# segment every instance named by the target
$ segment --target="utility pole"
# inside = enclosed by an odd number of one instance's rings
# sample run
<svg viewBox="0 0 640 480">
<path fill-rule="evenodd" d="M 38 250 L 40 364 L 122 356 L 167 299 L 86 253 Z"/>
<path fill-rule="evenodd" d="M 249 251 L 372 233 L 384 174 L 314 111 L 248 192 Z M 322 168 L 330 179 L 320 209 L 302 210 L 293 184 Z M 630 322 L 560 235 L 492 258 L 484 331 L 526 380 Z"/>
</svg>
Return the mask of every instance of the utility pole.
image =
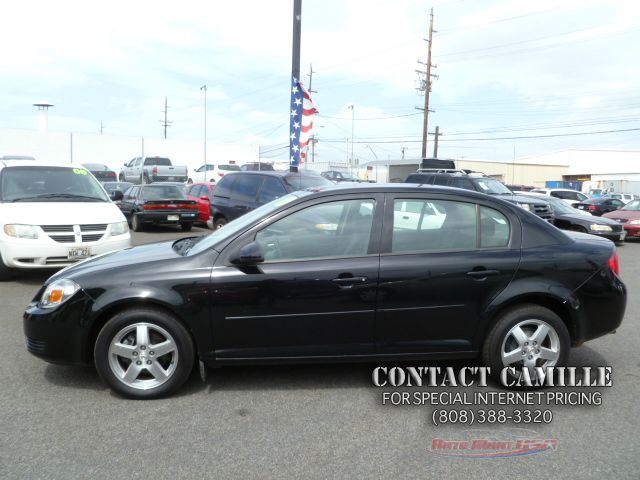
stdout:
<svg viewBox="0 0 640 480">
<path fill-rule="evenodd" d="M 354 104 L 352 104 L 347 107 L 352 110 L 351 111 L 352 122 L 351 137 L 351 152 L 349 164 L 350 172 L 353 167 L 354 159 L 354 128 L 355 124 L 354 115 Z"/>
<path fill-rule="evenodd" d="M 401 147 L 401 152 L 403 161 L 405 158 L 405 150 L 409 149 L 407 148 L 409 147 Z"/>
<path fill-rule="evenodd" d="M 167 136 L 167 127 L 169 127 L 172 122 L 167 120 L 168 105 L 167 104 L 167 97 L 165 97 L 165 101 L 164 110 L 162 111 L 164 114 L 164 120 L 160 120 L 160 122 L 163 126 L 164 132 L 164 137 L 166 140 Z"/>
<path fill-rule="evenodd" d="M 439 126 L 436 126 L 435 130 L 435 134 L 434 149 L 433 157 L 436 158 L 438 157 L 438 146 L 439 136 L 441 136 L 442 135 L 439 130 Z"/>
<path fill-rule="evenodd" d="M 301 16 L 302 0 L 294 0 L 293 11 L 292 60 L 292 80 L 291 82 L 292 90 L 290 107 L 294 100 L 294 96 L 298 89 L 298 83 L 301 82 L 300 75 L 300 62 L 301 40 Z M 290 139 L 290 172 L 298 172 L 300 156 L 298 155 L 299 151 L 297 143 L 299 138 L 299 132 L 297 139 L 294 133 L 296 130 L 296 123 L 295 119 L 292 115 L 290 118 L 290 130 L 291 134 Z M 297 152 L 295 156 L 292 153 Z"/>
<path fill-rule="evenodd" d="M 103 131 L 104 127 L 103 122 L 101 119 L 100 126 L 100 135 L 103 135 Z"/>
<path fill-rule="evenodd" d="M 312 64 L 310 64 L 310 67 L 309 72 L 307 75 L 309 78 L 309 85 L 308 92 L 311 93 L 317 93 L 317 91 L 313 90 L 312 87 L 312 82 L 313 74 L 317 72 L 313 71 Z"/>
<path fill-rule="evenodd" d="M 318 141 L 315 135 L 311 135 L 310 139 L 311 147 L 311 163 L 314 163 L 315 159 L 315 145 L 317 142 Z"/>
<path fill-rule="evenodd" d="M 428 43 L 428 52 L 426 66 L 426 74 L 424 83 L 425 99 L 424 105 L 422 149 L 422 159 L 426 158 L 427 152 L 428 120 L 429 111 L 429 101 L 431 89 L 431 67 L 436 67 L 436 65 L 432 65 L 431 58 L 432 60 L 432 42 L 434 30 L 433 29 L 433 8 L 431 8 L 430 15 L 429 37 L 427 41 Z M 433 76 L 437 78 L 434 74 Z"/>
</svg>

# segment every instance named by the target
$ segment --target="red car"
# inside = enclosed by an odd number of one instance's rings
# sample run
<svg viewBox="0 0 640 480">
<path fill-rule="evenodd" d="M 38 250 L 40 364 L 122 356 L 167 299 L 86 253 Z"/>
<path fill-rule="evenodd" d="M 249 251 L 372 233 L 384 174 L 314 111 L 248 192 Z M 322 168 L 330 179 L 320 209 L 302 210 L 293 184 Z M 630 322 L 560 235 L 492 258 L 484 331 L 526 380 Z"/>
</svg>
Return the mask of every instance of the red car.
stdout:
<svg viewBox="0 0 640 480">
<path fill-rule="evenodd" d="M 640 200 L 633 200 L 618 210 L 604 214 L 602 216 L 619 222 L 623 224 L 623 226 L 627 233 L 627 238 L 632 237 L 640 237 Z"/>
<path fill-rule="evenodd" d="M 212 183 L 195 183 L 188 186 L 186 191 L 188 199 L 197 201 L 199 213 L 198 220 L 206 225 L 210 218 L 210 210 L 211 200 L 213 197 L 213 191 L 216 185 Z"/>
</svg>

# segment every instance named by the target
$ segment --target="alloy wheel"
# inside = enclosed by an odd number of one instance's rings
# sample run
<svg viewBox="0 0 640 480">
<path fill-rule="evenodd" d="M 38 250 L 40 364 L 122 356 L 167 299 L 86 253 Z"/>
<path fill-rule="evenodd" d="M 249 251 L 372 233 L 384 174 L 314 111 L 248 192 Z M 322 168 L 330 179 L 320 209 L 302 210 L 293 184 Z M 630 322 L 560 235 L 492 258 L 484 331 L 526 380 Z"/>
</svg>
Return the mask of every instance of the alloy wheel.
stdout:
<svg viewBox="0 0 640 480">
<path fill-rule="evenodd" d="M 536 366 L 544 368 L 555 366 L 560 357 L 560 337 L 553 327 L 543 320 L 535 319 L 530 319 L 519 322 L 508 331 L 503 340 L 500 352 L 503 365 L 507 367 L 512 366 L 529 368 L 532 375 Z"/>
</svg>

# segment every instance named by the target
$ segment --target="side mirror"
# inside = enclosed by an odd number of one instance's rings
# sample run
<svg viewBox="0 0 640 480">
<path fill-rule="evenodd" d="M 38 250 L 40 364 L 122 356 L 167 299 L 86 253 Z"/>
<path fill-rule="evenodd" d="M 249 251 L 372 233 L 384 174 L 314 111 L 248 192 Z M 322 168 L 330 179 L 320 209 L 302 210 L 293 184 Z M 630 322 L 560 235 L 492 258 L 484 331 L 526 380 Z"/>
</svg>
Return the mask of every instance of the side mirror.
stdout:
<svg viewBox="0 0 640 480">
<path fill-rule="evenodd" d="M 261 245 L 254 241 L 243 246 L 238 252 L 231 257 L 230 262 L 235 265 L 248 266 L 252 266 L 264 262 L 264 254 Z"/>
<path fill-rule="evenodd" d="M 204 195 L 202 196 L 200 196 L 200 200 L 207 201 L 209 201 L 210 200 L 208 196 Z"/>
<path fill-rule="evenodd" d="M 119 201 L 123 199 L 123 192 L 119 190 L 117 190 L 113 192 L 113 193 L 110 197 L 112 201 Z"/>
</svg>

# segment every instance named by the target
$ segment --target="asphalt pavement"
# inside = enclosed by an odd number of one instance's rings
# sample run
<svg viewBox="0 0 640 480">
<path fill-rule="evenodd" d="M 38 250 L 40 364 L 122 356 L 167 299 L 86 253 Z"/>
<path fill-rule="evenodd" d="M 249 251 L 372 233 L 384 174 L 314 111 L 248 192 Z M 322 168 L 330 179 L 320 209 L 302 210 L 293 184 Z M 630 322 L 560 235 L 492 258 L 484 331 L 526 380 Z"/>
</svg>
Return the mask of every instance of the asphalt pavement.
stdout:
<svg viewBox="0 0 640 480">
<path fill-rule="evenodd" d="M 553 418 L 551 424 L 517 425 L 511 423 L 476 426 L 433 426 L 431 419 L 432 406 L 382 406 L 382 389 L 372 386 L 371 373 L 376 364 L 299 366 L 233 367 L 212 370 L 204 383 L 195 372 L 183 390 L 171 398 L 152 401 L 129 401 L 109 392 L 93 369 L 46 364 L 25 350 L 21 314 L 48 274 L 24 272 L 11 282 L 0 283 L 0 350 L 8 361 L 0 363 L 0 479 L 104 479 L 331 478 L 533 478 L 537 480 L 565 478 L 640 479 L 640 315 L 640 242 L 628 242 L 619 247 L 621 274 L 630 292 L 626 316 L 618 332 L 590 342 L 571 351 L 571 365 L 612 366 L 613 387 L 596 389 L 602 393 L 602 405 L 551 407 Z M 442 456 L 430 450 L 434 439 L 459 440 L 470 435 L 505 439 L 514 434 L 557 440 L 557 447 L 538 454 L 500 458 L 467 458 Z M 170 228 L 135 234 L 136 245 L 192 235 Z M 495 384 L 484 390 L 505 391 Z M 192 234 L 206 234 L 205 230 L 195 228 Z"/>
</svg>

